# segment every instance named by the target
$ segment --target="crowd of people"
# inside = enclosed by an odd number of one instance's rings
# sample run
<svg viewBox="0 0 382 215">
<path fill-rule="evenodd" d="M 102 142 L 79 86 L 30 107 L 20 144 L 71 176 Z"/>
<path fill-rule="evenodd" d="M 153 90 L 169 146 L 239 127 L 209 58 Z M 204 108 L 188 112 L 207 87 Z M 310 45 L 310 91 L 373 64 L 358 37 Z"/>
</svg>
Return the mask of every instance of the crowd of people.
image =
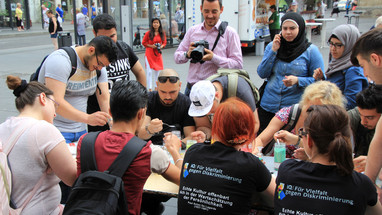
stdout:
<svg viewBox="0 0 382 215">
<path fill-rule="evenodd" d="M 86 172 L 87 161 L 81 153 L 86 137 L 92 132 L 98 131 L 94 144 L 94 159 L 98 171 L 105 172 L 135 136 L 145 141 L 144 145 L 122 177 L 124 192 L 129 214 L 161 214 L 164 209 L 162 203 L 170 199 L 157 194 L 143 193 L 143 186 L 151 173 L 159 174 L 172 183 L 179 185 L 177 214 L 249 214 L 253 206 L 252 197 L 258 195 L 263 204 L 272 208 L 275 214 L 382 214 L 381 200 L 382 190 L 375 183 L 382 167 L 382 123 L 380 118 L 382 111 L 382 30 L 376 22 L 376 28 L 362 35 L 354 25 L 341 25 L 332 30 L 328 40 L 330 50 L 328 68 L 324 67 L 324 60 L 318 48 L 306 39 L 305 20 L 292 9 L 283 16 L 278 24 L 277 7 L 271 6 L 272 15 L 267 24 L 277 24 L 281 27 L 272 29 L 273 40 L 266 46 L 263 58 L 257 69 L 258 76 L 265 80 L 264 92 L 259 102 L 250 82 L 240 71 L 243 67 L 240 39 L 235 29 L 219 19 L 224 7 L 221 0 L 202 0 L 201 11 L 205 21 L 190 28 L 174 54 L 174 61 L 178 64 L 189 63 L 187 80 L 182 81 L 174 69 L 164 69 L 161 51 L 166 45 L 166 34 L 160 18 L 153 18 L 142 42 L 146 49 L 145 57 L 146 73 L 131 47 L 117 38 L 117 24 L 109 14 L 92 14 L 94 39 L 72 48 L 76 55 L 74 60 L 66 50 L 59 49 L 50 54 L 41 65 L 37 81 L 28 82 L 10 74 L 7 78 L 7 85 L 16 97 L 15 102 L 19 115 L 8 119 L 0 125 L 0 149 L 8 153 L 8 161 L 12 174 L 12 185 L 9 206 L 23 210 L 21 214 L 61 214 L 77 177 Z M 259 154 L 271 155 L 275 140 L 286 143 L 288 159 L 281 164 L 276 178 L 261 160 Z M 59 22 L 51 10 L 47 10 L 49 29 L 52 38 L 57 35 Z M 76 160 L 72 156 L 66 144 L 77 143 Z M 179 149 L 185 149 L 189 140 L 198 142 L 188 148 L 183 157 Z M 177 10 L 177 19 L 183 15 L 180 6 Z M 180 92 L 182 83 L 186 84 L 184 93 Z M 137 80 L 130 80 L 130 71 Z M 0 208 L 3 213 L 8 208 Z M 16 143 L 11 147 L 10 140 Z"/>
</svg>

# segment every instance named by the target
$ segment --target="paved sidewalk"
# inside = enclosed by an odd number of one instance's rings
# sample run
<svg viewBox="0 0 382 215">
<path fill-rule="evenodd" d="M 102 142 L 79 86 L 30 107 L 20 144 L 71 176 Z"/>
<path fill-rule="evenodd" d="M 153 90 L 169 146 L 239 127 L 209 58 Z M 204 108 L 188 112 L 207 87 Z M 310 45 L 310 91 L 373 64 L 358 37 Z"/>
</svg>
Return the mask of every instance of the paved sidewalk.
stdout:
<svg viewBox="0 0 382 215">
<path fill-rule="evenodd" d="M 16 26 L 13 30 L 8 27 L 6 28 L 0 27 L 0 38 L 21 37 L 31 35 L 42 35 L 47 33 L 48 29 L 42 29 L 41 23 L 33 23 L 30 29 L 18 33 Z M 361 33 L 363 33 L 370 29 L 371 26 L 373 26 L 377 17 L 359 17 L 359 25 L 358 27 Z M 339 17 L 333 16 L 336 20 L 336 21 L 328 23 L 327 28 L 327 33 L 330 33 L 333 28 L 341 24 L 346 24 L 348 19 L 344 17 L 345 12 L 340 12 Z M 65 21 L 63 25 L 64 32 L 69 32 L 74 33 L 74 26 L 69 21 Z M 328 9 L 325 14 L 325 18 L 330 18 L 331 9 Z M 86 30 L 91 32 L 93 26 L 89 26 Z M 355 18 L 352 19 L 352 24 L 355 24 Z"/>
<path fill-rule="evenodd" d="M 41 23 L 32 23 L 32 25 L 30 29 L 22 31 L 17 31 L 17 27 L 12 28 L 8 27 L 0 27 L 0 39 L 5 38 L 16 37 L 20 37 L 36 35 L 45 35 L 49 32 L 48 31 L 47 29 L 42 29 L 42 27 Z M 74 31 L 74 25 L 72 24 L 68 21 L 63 23 L 63 28 L 64 32 L 71 32 L 71 35 Z M 93 27 L 89 26 L 86 31 L 91 31 Z"/>
</svg>

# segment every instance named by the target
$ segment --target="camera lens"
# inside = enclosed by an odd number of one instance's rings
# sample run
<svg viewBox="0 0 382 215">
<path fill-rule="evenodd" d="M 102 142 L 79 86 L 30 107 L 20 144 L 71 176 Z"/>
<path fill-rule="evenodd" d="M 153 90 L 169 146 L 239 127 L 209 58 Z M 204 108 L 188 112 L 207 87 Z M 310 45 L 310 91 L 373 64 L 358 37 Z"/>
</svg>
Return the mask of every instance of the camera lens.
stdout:
<svg viewBox="0 0 382 215">
<path fill-rule="evenodd" d="M 200 62 L 202 59 L 204 55 L 204 46 L 200 45 L 198 46 L 191 52 L 190 57 L 196 62 Z"/>
</svg>

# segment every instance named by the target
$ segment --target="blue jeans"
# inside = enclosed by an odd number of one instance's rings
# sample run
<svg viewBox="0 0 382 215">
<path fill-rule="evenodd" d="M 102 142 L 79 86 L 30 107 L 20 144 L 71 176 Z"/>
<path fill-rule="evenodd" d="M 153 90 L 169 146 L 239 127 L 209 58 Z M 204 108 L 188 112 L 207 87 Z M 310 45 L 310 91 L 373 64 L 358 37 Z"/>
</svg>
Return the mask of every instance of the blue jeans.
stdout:
<svg viewBox="0 0 382 215">
<path fill-rule="evenodd" d="M 85 130 L 82 131 L 73 133 L 65 132 L 61 132 L 61 133 L 64 137 L 66 141 L 66 143 L 70 143 L 78 141 L 78 139 L 84 134 L 88 132 Z"/>
<path fill-rule="evenodd" d="M 78 35 L 77 33 L 78 38 L 77 36 L 78 40 L 78 44 L 81 46 L 86 44 L 86 37 L 85 36 L 87 35 Z"/>
<path fill-rule="evenodd" d="M 188 97 L 190 96 L 190 93 L 191 89 L 186 86 L 184 94 L 185 95 Z"/>
</svg>

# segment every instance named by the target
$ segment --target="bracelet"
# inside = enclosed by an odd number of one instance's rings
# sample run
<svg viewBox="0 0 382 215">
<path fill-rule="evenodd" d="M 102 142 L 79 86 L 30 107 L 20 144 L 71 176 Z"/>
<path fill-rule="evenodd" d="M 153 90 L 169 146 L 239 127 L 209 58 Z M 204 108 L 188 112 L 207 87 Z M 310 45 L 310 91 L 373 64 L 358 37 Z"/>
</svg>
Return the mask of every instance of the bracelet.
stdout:
<svg viewBox="0 0 382 215">
<path fill-rule="evenodd" d="M 153 135 L 155 133 L 151 133 L 148 128 L 148 124 L 147 126 L 146 124 L 145 129 L 149 135 Z"/>
<path fill-rule="evenodd" d="M 207 136 L 206 132 L 202 130 L 199 130 L 204 133 L 205 137 L 205 140 L 209 140 L 209 138 Z"/>
<path fill-rule="evenodd" d="M 184 161 L 182 160 L 184 159 L 180 158 L 176 160 L 175 165 L 180 161 Z"/>
<path fill-rule="evenodd" d="M 300 136 L 298 136 L 298 140 L 296 144 L 293 146 L 298 147 L 299 145 L 301 140 Z"/>
</svg>

